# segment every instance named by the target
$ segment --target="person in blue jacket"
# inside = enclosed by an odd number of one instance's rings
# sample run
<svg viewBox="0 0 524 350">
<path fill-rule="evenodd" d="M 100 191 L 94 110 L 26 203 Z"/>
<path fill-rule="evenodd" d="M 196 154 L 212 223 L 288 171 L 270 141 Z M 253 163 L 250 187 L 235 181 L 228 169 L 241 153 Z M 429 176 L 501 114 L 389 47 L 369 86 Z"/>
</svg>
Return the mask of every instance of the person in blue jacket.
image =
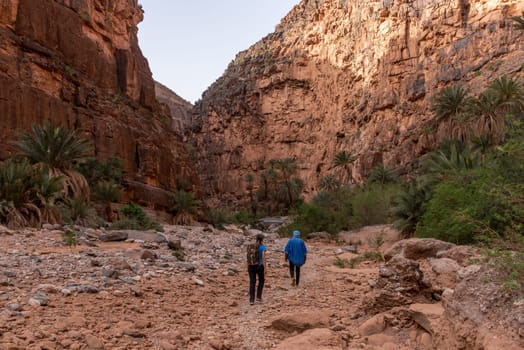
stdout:
<svg viewBox="0 0 524 350">
<path fill-rule="evenodd" d="M 307 250 L 306 246 L 304 242 L 300 237 L 300 231 L 296 230 L 293 233 L 293 237 L 289 239 L 285 247 L 285 260 L 288 261 L 289 259 L 289 266 L 290 276 L 292 280 L 292 286 L 299 286 L 300 276 L 300 269 L 303 264 L 305 264 L 307 256 Z"/>
<path fill-rule="evenodd" d="M 265 280 L 266 268 L 266 255 L 267 249 L 265 245 L 263 244 L 264 236 L 263 234 L 257 234 L 256 238 L 256 242 L 258 249 L 259 262 L 258 265 L 249 265 L 248 270 L 250 283 L 249 285 L 250 305 L 253 305 L 255 300 L 255 288 L 256 290 L 256 294 L 257 302 L 262 302 L 262 294 Z M 258 285 L 256 289 L 256 280 L 258 276 Z"/>
</svg>

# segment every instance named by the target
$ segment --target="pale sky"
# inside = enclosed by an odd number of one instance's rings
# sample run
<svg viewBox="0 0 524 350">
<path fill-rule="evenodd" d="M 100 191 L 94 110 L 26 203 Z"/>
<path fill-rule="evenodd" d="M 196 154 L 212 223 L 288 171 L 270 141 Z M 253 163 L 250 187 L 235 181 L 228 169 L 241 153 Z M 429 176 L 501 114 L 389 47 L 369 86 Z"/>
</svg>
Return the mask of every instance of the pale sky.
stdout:
<svg viewBox="0 0 524 350">
<path fill-rule="evenodd" d="M 183 98 L 193 103 L 200 98 L 202 94 L 216 79 L 220 77 L 237 53 L 246 49 L 274 30 L 279 21 L 301 0 L 139 0 L 144 10 L 144 21 L 139 24 L 138 36 L 140 48 L 147 59 L 155 80 L 165 85 Z"/>
</svg>

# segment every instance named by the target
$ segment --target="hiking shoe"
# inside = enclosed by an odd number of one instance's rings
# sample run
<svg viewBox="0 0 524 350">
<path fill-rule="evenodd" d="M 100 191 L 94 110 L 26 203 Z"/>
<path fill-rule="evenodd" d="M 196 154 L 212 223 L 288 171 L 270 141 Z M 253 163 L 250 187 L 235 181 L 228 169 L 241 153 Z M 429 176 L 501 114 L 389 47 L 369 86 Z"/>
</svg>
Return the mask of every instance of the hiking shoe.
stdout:
<svg viewBox="0 0 524 350">
<path fill-rule="evenodd" d="M 250 301 L 250 305 L 254 305 L 254 301 Z"/>
<path fill-rule="evenodd" d="M 295 278 L 292 278 L 291 281 L 291 286 L 296 286 L 296 282 Z"/>
<path fill-rule="evenodd" d="M 262 300 L 261 298 L 257 298 L 256 300 L 259 304 L 260 302 L 261 304 Z"/>
</svg>

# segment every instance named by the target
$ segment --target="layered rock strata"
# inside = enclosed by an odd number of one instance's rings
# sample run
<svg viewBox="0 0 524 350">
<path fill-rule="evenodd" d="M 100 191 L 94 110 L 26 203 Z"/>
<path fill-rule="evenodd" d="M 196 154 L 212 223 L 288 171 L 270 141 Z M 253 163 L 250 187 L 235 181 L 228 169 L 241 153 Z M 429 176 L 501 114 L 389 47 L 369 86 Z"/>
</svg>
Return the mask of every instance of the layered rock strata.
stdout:
<svg viewBox="0 0 524 350">
<path fill-rule="evenodd" d="M 0 160 L 12 156 L 17 150 L 13 144 L 20 132 L 30 130 L 31 126 L 47 120 L 74 129 L 93 142 L 95 156 L 101 159 L 116 155 L 124 160 L 125 176 L 129 186 L 130 199 L 151 203 L 156 201 L 161 205 L 167 205 L 167 190 L 175 190 L 177 178 L 192 177 L 183 146 L 173 135 L 171 122 L 162 117 L 163 111 L 156 99 L 154 82 L 146 60 L 139 49 L 137 37 L 137 24 L 143 19 L 143 12 L 136 0 L 89 0 L 85 1 L 63 0 L 13 0 L 0 2 L 0 102 Z"/>
<path fill-rule="evenodd" d="M 475 93 L 481 91 L 488 82 L 505 74 L 521 74 L 524 57 L 524 43 L 522 33 L 513 28 L 511 17 L 522 14 L 524 3 L 518 0 L 430 1 L 395 1 L 303 0 L 283 19 L 274 32 L 237 56 L 224 73 L 204 94 L 201 102 L 196 104 L 193 128 L 198 149 L 204 190 L 211 197 L 233 202 L 246 197 L 246 184 L 242 180 L 248 172 L 259 174 L 268 160 L 296 157 L 299 165 L 299 175 L 305 182 L 307 196 L 317 191 L 319 179 L 334 172 L 333 157 L 340 151 L 348 151 L 356 157 L 352 170 L 353 182 L 363 181 L 373 166 L 379 164 L 408 171 L 416 158 L 434 147 L 437 142 L 429 122 L 432 118 L 429 109 L 430 100 L 440 88 L 458 83 L 464 84 Z"/>
</svg>

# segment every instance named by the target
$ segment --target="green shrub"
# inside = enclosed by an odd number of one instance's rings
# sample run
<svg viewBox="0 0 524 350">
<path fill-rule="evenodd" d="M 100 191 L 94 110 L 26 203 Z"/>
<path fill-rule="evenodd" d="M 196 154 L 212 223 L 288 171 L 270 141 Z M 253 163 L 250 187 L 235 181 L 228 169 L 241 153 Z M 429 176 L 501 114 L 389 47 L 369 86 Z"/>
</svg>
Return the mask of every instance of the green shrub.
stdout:
<svg viewBox="0 0 524 350">
<path fill-rule="evenodd" d="M 71 250 L 76 246 L 78 245 L 78 242 L 77 237 L 74 231 L 74 229 L 70 228 L 66 228 L 62 234 L 62 238 L 65 245 L 69 246 Z"/>
<path fill-rule="evenodd" d="M 353 268 L 359 263 L 365 261 L 383 261 L 383 258 L 381 253 L 376 251 L 371 251 L 373 252 L 366 252 L 363 254 L 353 258 L 349 259 L 342 259 L 338 257 L 335 257 L 335 259 L 334 264 L 339 267 L 342 268 L 347 268 L 345 267 Z"/>
<path fill-rule="evenodd" d="M 465 171 L 436 185 L 432 199 L 427 204 L 426 209 L 416 233 L 417 237 L 431 237 L 459 244 L 465 244 L 483 242 L 488 244 L 499 237 L 503 237 L 521 229 L 524 221 L 524 205 L 521 201 L 524 197 L 524 185 L 512 183 L 506 176 L 510 177 L 513 173 L 498 167 L 486 167 Z"/>
<path fill-rule="evenodd" d="M 510 292 L 514 292 L 519 295 L 524 295 L 524 240 L 521 235 L 520 240 L 513 246 L 513 250 L 502 249 L 497 247 L 486 251 L 486 259 L 488 264 L 498 272 L 498 276 L 496 276 L 496 280 L 500 283 Z"/>
<path fill-rule="evenodd" d="M 117 221 L 112 224 L 110 228 L 113 229 L 123 229 L 146 230 L 154 230 L 158 231 L 163 232 L 163 227 L 155 220 L 146 215 L 144 211 L 138 204 L 134 203 L 130 203 L 123 206 L 120 210 L 121 218 Z"/>
<path fill-rule="evenodd" d="M 399 191 L 399 186 L 394 184 L 388 184 L 384 185 L 372 184 L 355 192 L 351 199 L 354 215 L 357 221 L 362 226 L 390 223 L 392 220 L 391 215 L 392 199 Z"/>
<path fill-rule="evenodd" d="M 353 214 L 353 209 L 348 190 L 340 190 L 335 192 L 322 192 L 317 195 L 311 203 L 301 205 L 297 210 L 297 215 L 292 223 L 281 228 L 280 232 L 285 235 L 290 235 L 293 230 L 299 230 L 306 235 L 313 232 L 325 231 L 331 234 L 335 234 L 342 230 L 346 230 L 358 227 L 358 225 Z"/>
</svg>

